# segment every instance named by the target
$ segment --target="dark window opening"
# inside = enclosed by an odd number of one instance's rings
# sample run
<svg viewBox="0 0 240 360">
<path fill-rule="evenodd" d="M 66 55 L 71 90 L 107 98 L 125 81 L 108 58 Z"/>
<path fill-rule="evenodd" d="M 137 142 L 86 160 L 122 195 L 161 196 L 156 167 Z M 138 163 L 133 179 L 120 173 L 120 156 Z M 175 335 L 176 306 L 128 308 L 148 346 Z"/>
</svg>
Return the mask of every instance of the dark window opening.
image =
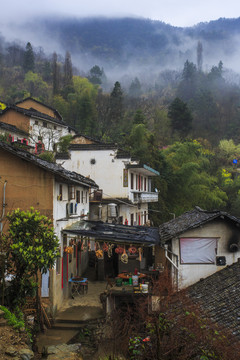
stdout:
<svg viewBox="0 0 240 360">
<path fill-rule="evenodd" d="M 58 200 L 61 201 L 62 201 L 62 196 L 63 192 L 62 185 L 61 183 L 59 186 L 59 191 Z"/>
<path fill-rule="evenodd" d="M 134 189 L 134 176 L 131 172 L 131 189 Z"/>
<path fill-rule="evenodd" d="M 76 192 L 76 202 L 79 203 L 80 203 L 80 192 L 78 189 Z"/>
</svg>

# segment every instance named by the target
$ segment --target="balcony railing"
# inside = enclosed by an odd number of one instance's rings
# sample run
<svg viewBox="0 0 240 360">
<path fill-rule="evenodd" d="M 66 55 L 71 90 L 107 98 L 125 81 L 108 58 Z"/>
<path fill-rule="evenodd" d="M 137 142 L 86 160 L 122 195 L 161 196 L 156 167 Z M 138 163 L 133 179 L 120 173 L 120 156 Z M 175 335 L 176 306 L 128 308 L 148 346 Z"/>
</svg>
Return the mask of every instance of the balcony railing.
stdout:
<svg viewBox="0 0 240 360">
<path fill-rule="evenodd" d="M 130 196 L 130 200 L 134 203 L 148 203 L 157 202 L 158 200 L 158 192 L 143 192 L 138 191 L 134 192 L 131 192 Z"/>
</svg>

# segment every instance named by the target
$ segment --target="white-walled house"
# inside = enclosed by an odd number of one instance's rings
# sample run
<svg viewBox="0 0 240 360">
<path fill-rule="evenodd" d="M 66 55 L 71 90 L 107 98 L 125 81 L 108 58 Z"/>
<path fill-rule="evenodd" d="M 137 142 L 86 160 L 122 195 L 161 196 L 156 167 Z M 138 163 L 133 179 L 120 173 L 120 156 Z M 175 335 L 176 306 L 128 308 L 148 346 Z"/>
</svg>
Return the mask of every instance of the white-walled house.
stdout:
<svg viewBox="0 0 240 360">
<path fill-rule="evenodd" d="M 10 143 L 14 142 L 18 142 L 22 144 L 28 145 L 29 139 L 29 134 L 26 132 L 17 128 L 16 126 L 9 124 L 3 123 L 5 122 L 0 122 L 0 135 L 4 136 L 6 137 L 6 141 L 7 141 Z"/>
<path fill-rule="evenodd" d="M 70 134 L 76 134 L 63 120 L 60 114 L 54 109 L 32 98 L 27 98 L 21 101 L 20 101 L 14 105 L 8 105 L 0 114 L 0 122 L 14 126 L 18 129 L 28 134 L 27 138 L 28 144 L 33 147 L 35 153 L 41 153 L 43 150 L 52 151 L 61 137 Z M 8 133 L 12 136 L 11 132 Z"/>
<path fill-rule="evenodd" d="M 163 263 L 164 267 L 170 269 L 175 285 L 180 289 L 185 288 L 238 261 L 240 257 L 240 219 L 221 211 L 206 211 L 197 207 L 193 210 L 185 213 L 175 219 L 173 219 L 166 223 L 160 225 L 159 230 L 161 247 L 156 248 L 155 259 L 156 263 Z"/>
<path fill-rule="evenodd" d="M 81 219 L 86 219 L 89 213 L 89 194 L 91 190 L 97 188 L 96 183 L 92 180 L 74 172 L 69 171 L 54 163 L 50 163 L 18 147 L 9 144 L 5 142 L 0 141 L 0 176 L 2 185 L 0 187 L 0 198 L 4 200 L 0 210 L 1 215 L 0 222 L 0 231 L 7 229 L 7 223 L 6 214 L 18 208 L 22 210 L 28 210 L 32 207 L 53 221 L 54 229 L 59 241 L 59 248 L 60 256 L 57 260 L 55 268 L 50 270 L 48 275 L 43 275 L 42 282 L 42 297 L 50 297 L 53 313 L 61 306 L 63 299 L 69 295 L 69 285 L 68 281 L 72 275 L 81 275 L 86 270 L 88 263 L 88 252 L 80 248 L 81 239 L 77 237 L 73 239 L 64 235 L 62 231 Z"/>
<path fill-rule="evenodd" d="M 148 223 L 148 205 L 149 203 L 158 201 L 158 192 L 153 190 L 151 184 L 152 177 L 160 175 L 157 171 L 145 165 L 134 159 L 126 152 L 119 149 L 116 144 L 107 144 L 94 141 L 84 136 L 75 136 L 69 148 L 69 154 L 57 154 L 57 162 L 70 171 L 74 171 L 92 179 L 98 183 L 100 189 L 92 193 L 90 198 L 91 204 L 91 219 L 133 225 L 144 225 Z"/>
</svg>

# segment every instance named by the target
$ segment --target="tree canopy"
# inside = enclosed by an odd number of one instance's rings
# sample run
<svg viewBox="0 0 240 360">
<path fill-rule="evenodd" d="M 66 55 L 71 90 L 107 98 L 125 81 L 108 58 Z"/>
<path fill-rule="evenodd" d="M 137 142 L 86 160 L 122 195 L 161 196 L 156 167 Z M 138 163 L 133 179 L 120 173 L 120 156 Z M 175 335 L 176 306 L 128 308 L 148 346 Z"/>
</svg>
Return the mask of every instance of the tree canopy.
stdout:
<svg viewBox="0 0 240 360">
<path fill-rule="evenodd" d="M 12 293 L 12 298 L 14 303 L 19 305 L 25 301 L 26 296 L 31 294 L 34 289 L 38 286 L 38 272 L 46 273 L 48 269 L 54 266 L 58 253 L 59 242 L 54 232 L 51 221 L 46 216 L 42 215 L 37 211 L 32 208 L 28 211 L 23 211 L 19 209 L 13 211 L 6 216 L 9 222 L 9 230 L 7 236 L 9 247 L 10 270 L 15 272 L 11 287 Z"/>
</svg>

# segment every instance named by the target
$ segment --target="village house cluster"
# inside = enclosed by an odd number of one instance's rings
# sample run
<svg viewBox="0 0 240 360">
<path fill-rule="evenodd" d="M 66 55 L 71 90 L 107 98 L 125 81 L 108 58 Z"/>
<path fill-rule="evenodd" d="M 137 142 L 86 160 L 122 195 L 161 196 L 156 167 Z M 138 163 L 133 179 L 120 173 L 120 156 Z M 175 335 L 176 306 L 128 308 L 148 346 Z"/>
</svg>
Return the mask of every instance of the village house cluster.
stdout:
<svg viewBox="0 0 240 360">
<path fill-rule="evenodd" d="M 31 98 L 27 98 L 13 105 L 4 105 L 0 115 L 0 178 L 0 231 L 6 231 L 6 213 L 18 208 L 26 210 L 32 207 L 51 219 L 58 237 L 60 255 L 54 268 L 42 276 L 41 287 L 41 296 L 49 298 L 54 313 L 62 304 L 64 299 L 69 296 L 70 279 L 74 276 L 83 276 L 94 257 L 97 279 L 102 280 L 116 277 L 119 273 L 141 271 L 169 271 L 176 289 L 182 289 L 190 286 L 193 298 L 203 298 L 207 308 L 211 293 L 210 288 L 217 284 L 217 293 L 225 294 L 225 288 L 228 288 L 227 296 L 236 295 L 239 274 L 240 244 L 240 219 L 220 211 L 206 211 L 197 207 L 190 211 L 161 225 L 158 229 L 151 226 L 149 214 L 149 204 L 158 201 L 159 192 L 152 185 L 152 179 L 161 174 L 146 164 L 142 164 L 115 144 L 104 143 L 79 133 L 64 122 L 58 111 Z M 211 300 L 211 317 L 216 317 L 224 303 L 219 304 L 216 292 Z M 58 146 L 59 140 L 66 135 L 71 135 L 71 140 L 66 151 L 59 151 Z M 55 163 L 48 162 L 37 155 L 47 151 L 55 151 Z M 237 306 L 231 305 L 231 317 L 239 317 Z M 240 326 L 233 325 L 234 331 L 240 335 Z M 224 322 L 232 321 L 227 314 Z M 209 290 L 206 294 L 205 281 Z M 225 283 L 231 277 L 231 282 Z"/>
<path fill-rule="evenodd" d="M 139 246 L 141 261 L 136 261 L 137 255 L 132 257 L 132 271 L 137 265 L 139 269 L 153 264 L 148 252 L 143 253 L 144 244 L 153 246 L 157 239 L 150 236 L 150 242 L 145 234 L 138 243 L 139 230 L 138 226 L 144 225 L 145 231 L 150 230 L 149 225 L 148 203 L 158 201 L 158 192 L 152 189 L 151 180 L 153 176 L 159 176 L 158 172 L 132 158 L 130 154 L 118 148 L 116 144 L 106 144 L 79 133 L 65 123 L 59 113 L 54 109 L 31 98 L 27 98 L 13 105 L 7 105 L 0 115 L 0 134 L 5 135 L 5 141 L 0 141 L 0 165 L 1 197 L 4 201 L 2 209 L 1 229 L 4 228 L 6 213 L 18 208 L 26 210 L 32 207 L 52 219 L 55 231 L 60 241 L 59 245 L 60 255 L 54 269 L 50 269 L 48 274 L 42 276 L 42 296 L 50 297 L 53 309 L 59 308 L 65 297 L 69 296 L 69 281 L 72 276 L 80 276 L 86 271 L 89 260 L 89 252 L 97 250 L 102 251 L 102 246 L 105 238 L 110 247 L 120 244 L 126 247 L 135 241 Z M 95 231 L 86 230 L 86 223 L 82 220 L 100 221 L 115 227 L 118 225 L 126 230 L 126 225 L 134 227 L 136 234 L 125 234 L 125 240 L 118 233 L 109 237 L 112 232 L 110 228 L 105 228 L 102 235 Z M 104 261 L 104 254 L 98 259 L 97 270 L 99 279 L 116 275 L 122 268 L 124 264 L 118 261 L 118 256 L 112 256 L 112 261 Z M 72 141 L 67 151 L 63 153 L 57 151 L 57 145 L 60 139 L 67 135 L 72 135 Z M 36 155 L 52 150 L 56 150 L 56 163 L 46 161 Z M 97 237 L 101 241 L 94 241 Z"/>
</svg>

